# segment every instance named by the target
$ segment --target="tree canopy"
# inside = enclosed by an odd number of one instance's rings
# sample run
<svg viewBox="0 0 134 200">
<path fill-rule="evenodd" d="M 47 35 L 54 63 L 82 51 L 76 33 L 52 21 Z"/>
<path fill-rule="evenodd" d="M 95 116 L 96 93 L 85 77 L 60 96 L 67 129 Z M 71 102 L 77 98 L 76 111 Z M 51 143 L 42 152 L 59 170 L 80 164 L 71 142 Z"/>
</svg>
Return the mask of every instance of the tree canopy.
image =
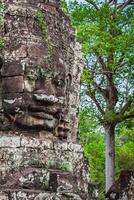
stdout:
<svg viewBox="0 0 134 200">
<path fill-rule="evenodd" d="M 82 44 L 83 51 L 85 55 L 87 63 L 88 68 L 85 69 L 83 76 L 83 80 L 85 80 L 85 85 L 87 88 L 86 93 L 93 101 L 95 103 L 100 120 L 107 122 L 112 121 L 119 122 L 124 119 L 131 118 L 133 114 L 134 116 L 133 107 L 134 75 L 134 6 L 125 7 L 121 4 L 115 5 L 113 1 L 110 3 L 106 1 L 99 3 L 98 2 L 86 1 L 90 4 L 84 3 L 80 3 L 74 2 L 72 9 L 72 14 L 73 24 L 77 29 L 77 33 L 79 40 Z"/>
<path fill-rule="evenodd" d="M 83 2 L 72 1 L 68 7 L 72 17 L 72 24 L 76 27 L 78 39 L 82 45 L 82 49 L 84 53 L 87 65 L 82 76 L 83 92 L 85 100 L 90 100 L 89 107 L 93 106 L 95 112 L 99 122 L 104 128 L 106 137 L 106 192 L 114 181 L 114 167 L 115 131 L 118 124 L 131 119 L 134 117 L 134 8 L 132 0 L 120 1 L 115 1 L 111 0 L 109 1 L 87 0 Z"/>
</svg>

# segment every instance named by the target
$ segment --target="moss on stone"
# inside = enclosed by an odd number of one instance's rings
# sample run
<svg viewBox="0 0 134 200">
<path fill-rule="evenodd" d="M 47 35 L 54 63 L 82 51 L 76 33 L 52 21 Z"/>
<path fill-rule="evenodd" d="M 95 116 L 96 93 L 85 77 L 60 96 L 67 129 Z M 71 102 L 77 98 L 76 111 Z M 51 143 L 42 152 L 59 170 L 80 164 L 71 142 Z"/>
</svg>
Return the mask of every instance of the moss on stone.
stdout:
<svg viewBox="0 0 134 200">
<path fill-rule="evenodd" d="M 2 33 L 4 29 L 4 19 L 3 14 L 4 10 L 4 6 L 1 2 L 0 5 L 0 33 Z M 1 49 L 5 46 L 5 42 L 3 38 L 0 36 L 0 49 Z"/>
<path fill-rule="evenodd" d="M 39 10 L 36 14 L 36 17 L 38 25 L 41 31 L 43 41 L 44 45 L 46 45 L 48 51 L 48 55 L 47 59 L 48 63 L 48 66 L 51 67 L 52 63 L 52 55 L 53 49 L 51 43 L 50 45 L 50 40 L 49 35 L 48 28 L 45 20 L 44 13 L 40 11 Z"/>
<path fill-rule="evenodd" d="M 71 163 L 69 162 L 63 162 L 61 166 L 61 170 L 71 172 L 73 170 L 72 167 Z"/>
</svg>

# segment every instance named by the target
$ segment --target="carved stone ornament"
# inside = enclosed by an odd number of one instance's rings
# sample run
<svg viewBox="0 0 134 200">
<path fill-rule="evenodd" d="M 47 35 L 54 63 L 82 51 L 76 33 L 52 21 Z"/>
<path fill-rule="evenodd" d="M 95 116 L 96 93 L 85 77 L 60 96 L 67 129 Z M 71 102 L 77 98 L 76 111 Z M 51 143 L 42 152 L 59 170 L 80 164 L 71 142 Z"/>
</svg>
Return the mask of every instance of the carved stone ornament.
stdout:
<svg viewBox="0 0 134 200">
<path fill-rule="evenodd" d="M 5 5 L 4 28 L 5 47 L 1 51 L 0 63 L 1 75 L 1 102 L 0 129 L 3 131 L 26 131 L 34 133 L 36 131 L 44 131 L 44 134 L 50 133 L 60 138 L 67 139 L 74 137 L 76 139 L 75 127 L 77 123 L 77 112 L 79 100 L 79 96 L 78 92 L 79 88 L 79 82 L 80 72 L 83 66 L 83 61 L 79 51 L 79 47 L 74 38 L 74 30 L 70 26 L 70 19 L 64 16 L 58 7 L 60 2 L 56 1 L 51 1 L 49 2 L 28 0 L 23 2 L 21 0 L 17 1 L 10 1 L 2 0 Z M 51 12 L 52 8 L 55 12 Z"/>
</svg>

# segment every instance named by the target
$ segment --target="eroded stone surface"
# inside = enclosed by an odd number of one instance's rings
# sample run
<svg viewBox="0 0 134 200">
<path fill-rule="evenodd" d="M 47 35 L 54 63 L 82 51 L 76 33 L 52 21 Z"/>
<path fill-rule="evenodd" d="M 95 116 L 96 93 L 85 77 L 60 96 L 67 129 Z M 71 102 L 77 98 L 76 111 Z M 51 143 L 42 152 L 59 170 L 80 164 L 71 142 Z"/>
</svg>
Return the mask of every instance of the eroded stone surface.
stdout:
<svg viewBox="0 0 134 200">
<path fill-rule="evenodd" d="M 6 42 L 5 46 L 1 51 L 1 83 L 1 117 L 0 115 L 1 123 L 0 130 L 18 131 L 22 130 L 35 132 L 35 129 L 42 130 L 44 131 L 44 137 L 47 132 L 51 132 L 52 138 L 57 137 L 62 138 L 68 141 L 76 141 L 77 137 L 78 113 L 79 93 L 78 95 L 80 77 L 80 73 L 84 65 L 79 46 L 74 37 L 74 31 L 70 26 L 70 19 L 62 13 L 62 12 L 59 8 L 59 2 L 57 1 L 34 1 L 27 0 L 23 1 L 19 1 L 13 0 L 11 1 L 1 0 L 5 6 L 4 16 L 5 20 L 4 27 L 4 38 Z"/>
<path fill-rule="evenodd" d="M 40 193 L 46 196 L 46 192 L 49 192 L 50 197 L 47 197 L 48 200 L 52 198 L 52 193 L 56 193 L 54 199 L 74 199 L 78 200 L 83 199 L 88 200 L 88 169 L 80 145 L 72 143 L 61 142 L 63 143 L 52 142 L 51 140 L 43 141 L 41 139 L 37 139 L 29 137 L 21 136 L 15 136 L 12 135 L 8 136 L 2 136 L 0 139 L 0 175 L 1 173 L 0 182 L 0 191 L 2 191 L 0 198 L 4 194 L 10 194 L 12 198 L 10 199 L 15 199 L 15 195 L 17 196 L 25 194 L 27 196 L 21 199 L 34 199 L 33 196 L 37 199 L 40 198 L 45 199 L 45 196 L 40 197 Z M 32 198 L 26 197 L 32 193 Z"/>
<path fill-rule="evenodd" d="M 106 199 L 109 200 L 133 200 L 134 198 L 134 170 L 125 170 L 123 171 L 122 171 L 118 180 L 113 184 L 109 190 L 106 195 Z"/>
</svg>

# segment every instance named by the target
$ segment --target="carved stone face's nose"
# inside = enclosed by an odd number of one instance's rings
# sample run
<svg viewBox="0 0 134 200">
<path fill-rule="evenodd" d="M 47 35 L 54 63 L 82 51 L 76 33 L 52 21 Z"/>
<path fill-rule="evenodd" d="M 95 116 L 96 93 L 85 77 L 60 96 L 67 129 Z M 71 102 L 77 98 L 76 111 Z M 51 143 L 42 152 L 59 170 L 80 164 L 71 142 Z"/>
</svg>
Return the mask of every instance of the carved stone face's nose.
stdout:
<svg viewBox="0 0 134 200">
<path fill-rule="evenodd" d="M 36 88 L 34 92 L 33 96 L 36 101 L 40 101 L 44 103 L 48 103 L 53 104 L 58 102 L 58 100 L 55 96 L 55 91 L 51 80 L 47 80 L 49 81 L 45 81 L 37 83 Z"/>
<path fill-rule="evenodd" d="M 55 104 L 53 103 L 58 103 L 59 99 L 58 101 L 58 98 L 57 98 L 53 95 L 39 94 L 35 94 L 33 95 L 35 99 L 35 100 L 44 102 L 45 103 L 50 103 Z"/>
</svg>

